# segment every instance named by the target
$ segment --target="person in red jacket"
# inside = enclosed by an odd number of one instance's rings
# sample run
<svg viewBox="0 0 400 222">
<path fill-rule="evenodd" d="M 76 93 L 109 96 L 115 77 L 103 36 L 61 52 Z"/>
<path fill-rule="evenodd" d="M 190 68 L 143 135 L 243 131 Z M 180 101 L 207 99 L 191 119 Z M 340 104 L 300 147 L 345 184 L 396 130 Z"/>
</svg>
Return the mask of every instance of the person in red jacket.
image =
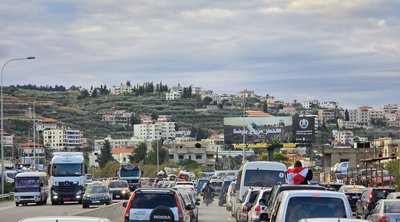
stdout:
<svg viewBox="0 0 400 222">
<path fill-rule="evenodd" d="M 303 184 L 308 184 L 308 180 L 312 180 L 313 175 L 312 170 L 305 168 L 302 167 L 302 163 L 300 161 L 296 161 L 294 164 L 294 167 L 288 169 L 287 174 L 287 180 L 288 184 L 296 184 L 294 185 Z"/>
</svg>

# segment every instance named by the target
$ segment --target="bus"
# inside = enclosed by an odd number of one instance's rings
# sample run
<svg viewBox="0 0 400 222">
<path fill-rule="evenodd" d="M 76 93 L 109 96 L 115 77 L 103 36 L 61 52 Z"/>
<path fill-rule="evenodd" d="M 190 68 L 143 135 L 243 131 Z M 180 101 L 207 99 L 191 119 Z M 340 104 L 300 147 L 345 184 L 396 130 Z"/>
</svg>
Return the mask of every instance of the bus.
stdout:
<svg viewBox="0 0 400 222">
<path fill-rule="evenodd" d="M 35 203 L 38 205 L 46 204 L 49 194 L 48 178 L 46 173 L 42 172 L 24 172 L 16 175 L 14 185 L 14 193 L 15 205 L 18 206 L 21 204 L 26 205 L 29 203 Z"/>
<path fill-rule="evenodd" d="M 238 200 L 242 200 L 243 196 L 248 188 L 253 187 L 258 187 L 271 188 L 277 184 L 284 184 L 286 181 L 286 177 L 287 167 L 283 163 L 264 161 L 255 161 L 253 162 L 248 162 L 241 166 L 238 173 L 237 180 L 236 193 L 236 197 Z"/>
<path fill-rule="evenodd" d="M 236 178 L 238 174 L 238 170 L 218 170 L 214 172 L 214 176 L 217 178 L 224 179 L 232 179 Z"/>
</svg>

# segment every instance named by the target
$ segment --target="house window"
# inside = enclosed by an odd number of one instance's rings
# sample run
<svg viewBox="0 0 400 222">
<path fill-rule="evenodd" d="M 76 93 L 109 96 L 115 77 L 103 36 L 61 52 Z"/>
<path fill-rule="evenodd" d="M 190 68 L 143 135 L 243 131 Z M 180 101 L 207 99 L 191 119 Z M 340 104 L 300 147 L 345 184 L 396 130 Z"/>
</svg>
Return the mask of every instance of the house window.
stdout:
<svg viewBox="0 0 400 222">
<path fill-rule="evenodd" d="M 192 159 L 190 154 L 189 156 L 189 160 L 191 160 Z"/>
<path fill-rule="evenodd" d="M 202 155 L 196 155 L 196 159 L 199 159 L 197 160 L 202 159 Z"/>
<path fill-rule="evenodd" d="M 169 155 L 169 159 L 172 159 L 170 160 L 174 159 L 174 156 L 173 155 Z"/>
<path fill-rule="evenodd" d="M 183 155 L 179 155 L 178 158 L 179 160 L 183 160 L 184 158 L 184 156 Z"/>
</svg>

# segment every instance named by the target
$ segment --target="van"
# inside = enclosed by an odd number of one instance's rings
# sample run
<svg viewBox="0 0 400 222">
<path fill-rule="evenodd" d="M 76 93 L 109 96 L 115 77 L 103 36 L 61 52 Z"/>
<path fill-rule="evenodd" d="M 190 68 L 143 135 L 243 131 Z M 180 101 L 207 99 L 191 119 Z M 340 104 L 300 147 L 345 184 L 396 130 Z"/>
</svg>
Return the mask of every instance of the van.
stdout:
<svg viewBox="0 0 400 222">
<path fill-rule="evenodd" d="M 253 162 L 248 162 L 243 165 L 239 170 L 237 179 L 236 190 L 236 200 L 242 201 L 243 196 L 246 191 L 251 187 L 256 187 L 271 188 L 276 185 L 285 183 L 285 176 L 287 168 L 283 163 L 264 161 L 255 161 Z"/>
<path fill-rule="evenodd" d="M 26 205 L 29 203 L 35 203 L 38 205 L 46 204 L 49 195 L 49 191 L 47 174 L 43 172 L 24 172 L 16 175 L 14 183 L 14 195 L 15 203 L 17 207 L 21 204 Z"/>
</svg>

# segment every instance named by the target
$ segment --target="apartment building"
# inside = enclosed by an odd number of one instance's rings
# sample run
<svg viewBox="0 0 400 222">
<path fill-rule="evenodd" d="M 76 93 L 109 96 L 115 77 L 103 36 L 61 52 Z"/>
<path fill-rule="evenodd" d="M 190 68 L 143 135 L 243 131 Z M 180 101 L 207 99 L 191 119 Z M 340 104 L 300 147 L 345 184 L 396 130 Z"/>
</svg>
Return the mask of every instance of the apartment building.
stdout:
<svg viewBox="0 0 400 222">
<path fill-rule="evenodd" d="M 287 106 L 282 109 L 278 112 L 286 115 L 293 116 L 296 114 L 296 108 L 294 106 L 290 105 Z"/>
<path fill-rule="evenodd" d="M 128 147 L 124 148 L 118 148 L 112 149 L 111 153 L 112 153 L 113 158 L 121 164 L 129 164 L 129 156 L 133 154 L 134 148 L 132 147 Z"/>
<path fill-rule="evenodd" d="M 385 113 L 395 113 L 399 111 L 398 106 L 397 104 L 387 104 L 389 105 L 384 105 L 383 110 Z"/>
<path fill-rule="evenodd" d="M 302 102 L 302 107 L 305 109 L 309 109 L 313 107 L 314 106 L 319 106 L 319 101 L 317 100 L 310 100 Z"/>
<path fill-rule="evenodd" d="M 40 163 L 44 163 L 45 157 L 45 153 L 43 145 L 36 143 L 30 142 L 25 143 L 19 144 L 20 162 L 23 164 L 33 164 L 35 159 L 36 159 L 36 162 Z"/>
<path fill-rule="evenodd" d="M 110 123 L 112 125 L 128 125 L 133 114 L 132 112 L 128 112 L 125 110 L 117 110 L 110 112 L 106 112 L 103 114 L 102 121 Z"/>
<path fill-rule="evenodd" d="M 49 148 L 56 150 L 60 150 L 64 149 L 64 145 L 63 130 L 61 129 L 47 129 L 43 131 L 43 144 L 47 146 L 49 146 Z"/>
<path fill-rule="evenodd" d="M 320 122 L 321 120 L 321 123 L 326 123 L 327 121 L 335 119 L 335 111 L 331 109 L 322 108 L 324 109 L 319 109 L 318 112 L 318 118 Z"/>
<path fill-rule="evenodd" d="M 80 149 L 82 145 L 82 133 L 80 130 L 66 129 L 51 129 L 49 130 L 44 130 L 43 133 L 43 144 L 49 146 L 49 148 L 56 150 L 69 149 Z"/>
<path fill-rule="evenodd" d="M 240 98 L 247 98 L 256 97 L 255 93 L 254 91 L 245 89 L 246 90 L 243 90 L 237 93 L 237 97 Z"/>
<path fill-rule="evenodd" d="M 140 139 L 153 141 L 163 139 L 170 139 L 175 137 L 175 122 L 157 122 L 153 124 L 135 124 L 134 127 L 134 136 Z"/>
<path fill-rule="evenodd" d="M 53 129 L 57 129 L 57 126 L 58 120 L 51 118 L 43 118 L 45 119 L 40 119 L 36 124 L 36 130 L 40 132 L 44 131 L 45 130 Z"/>
<path fill-rule="evenodd" d="M 7 147 L 12 147 L 13 145 L 13 136 L 10 134 L 6 132 L 3 133 L 3 138 L 4 146 Z"/>
<path fill-rule="evenodd" d="M 370 126 L 371 120 L 372 107 L 366 106 L 362 106 L 354 110 L 349 110 L 349 121 L 351 124 L 355 124 L 361 126 Z"/>
<path fill-rule="evenodd" d="M 215 166 L 216 152 L 213 148 L 208 148 L 208 143 L 197 141 L 191 141 L 177 144 L 164 145 L 168 148 L 169 157 L 169 161 L 178 162 L 182 160 L 193 160 L 200 164 L 204 166 Z"/>
<path fill-rule="evenodd" d="M 354 135 L 352 131 L 345 131 L 347 130 L 340 131 L 336 130 L 332 130 L 332 132 L 334 139 L 334 144 L 353 144 L 354 142 Z"/>
<path fill-rule="evenodd" d="M 116 95 L 127 93 L 131 94 L 132 92 L 133 94 L 133 87 L 131 86 L 121 84 L 120 86 L 113 86 L 111 90 L 111 94 Z"/>
</svg>

